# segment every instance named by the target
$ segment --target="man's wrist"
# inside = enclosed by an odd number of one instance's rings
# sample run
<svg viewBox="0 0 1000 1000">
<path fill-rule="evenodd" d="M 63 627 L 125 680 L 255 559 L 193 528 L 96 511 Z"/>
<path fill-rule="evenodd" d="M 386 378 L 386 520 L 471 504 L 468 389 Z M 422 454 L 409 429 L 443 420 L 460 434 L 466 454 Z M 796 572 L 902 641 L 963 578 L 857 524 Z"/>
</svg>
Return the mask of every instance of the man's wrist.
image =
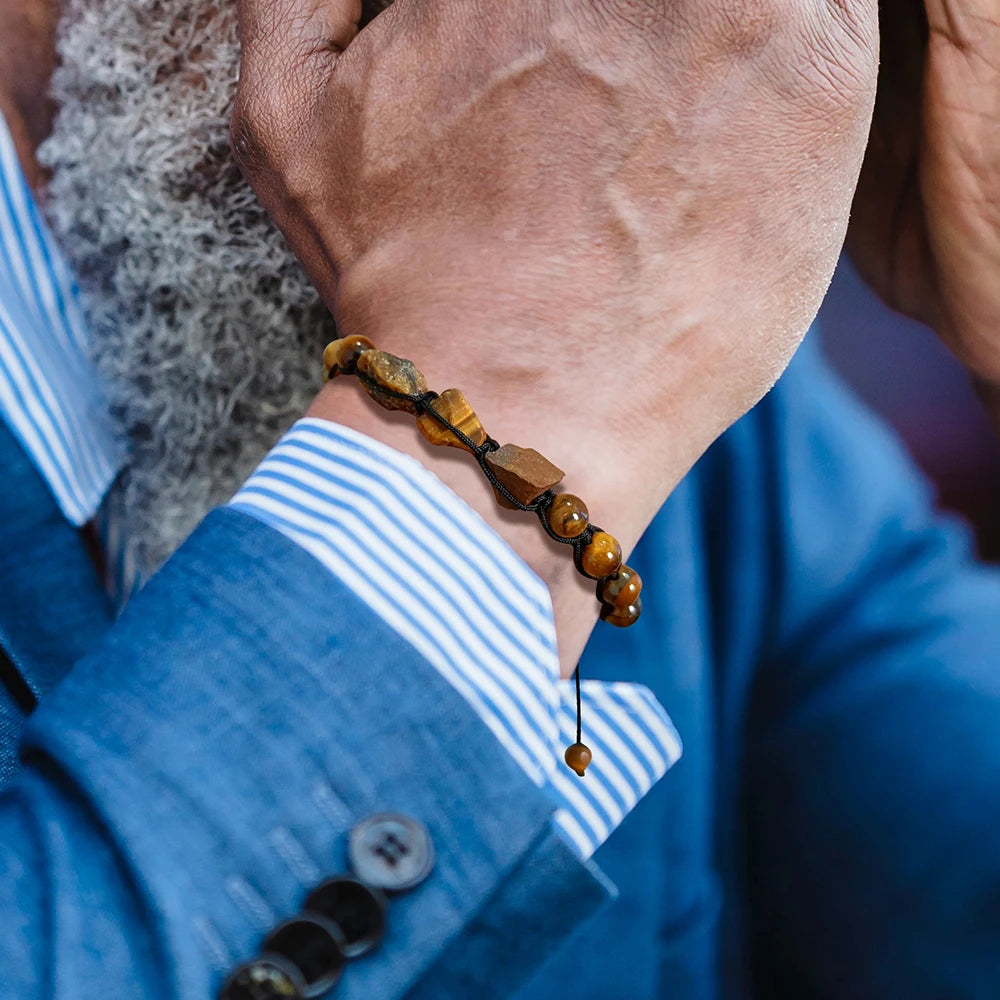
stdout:
<svg viewBox="0 0 1000 1000">
<path fill-rule="evenodd" d="M 652 312 L 623 275 L 617 280 L 582 267 L 567 268 L 566 282 L 553 289 L 551 267 L 543 267 L 535 253 L 507 256 L 504 242 L 493 253 L 494 272 L 489 274 L 474 241 L 458 240 L 442 258 L 443 239 L 429 240 L 424 255 L 409 236 L 363 254 L 341 275 L 333 307 L 342 336 L 366 335 L 377 347 L 412 361 L 437 393 L 453 387 L 462 391 L 489 435 L 499 441 L 533 448 L 567 473 L 559 489 L 582 497 L 594 521 L 620 541 L 625 560 L 673 487 L 726 425 L 755 399 L 753 385 L 733 404 L 731 346 L 745 332 L 710 322 L 716 300 L 695 282 L 678 289 L 673 307 Z M 316 400 L 307 415 L 341 423 L 417 459 L 482 516 L 549 587 L 555 611 L 563 675 L 571 673 L 598 616 L 593 583 L 580 576 L 567 549 L 547 537 L 535 518 L 501 509 L 474 459 L 459 449 L 431 447 L 406 414 L 381 410 L 348 378 L 335 378 Z"/>
<path fill-rule="evenodd" d="M 535 519 L 520 512 L 508 511 L 499 507 L 488 482 L 471 456 L 460 450 L 435 447 L 425 440 L 408 414 L 382 410 L 346 378 L 332 380 L 317 397 L 307 414 L 346 426 L 417 460 L 482 517 L 547 585 L 552 596 L 557 625 L 563 676 L 570 676 L 597 616 L 593 587 L 577 573 L 564 548 L 548 539 Z M 515 442 L 534 447 L 534 441 L 519 439 Z M 572 633 L 574 642 L 567 638 Z"/>
</svg>

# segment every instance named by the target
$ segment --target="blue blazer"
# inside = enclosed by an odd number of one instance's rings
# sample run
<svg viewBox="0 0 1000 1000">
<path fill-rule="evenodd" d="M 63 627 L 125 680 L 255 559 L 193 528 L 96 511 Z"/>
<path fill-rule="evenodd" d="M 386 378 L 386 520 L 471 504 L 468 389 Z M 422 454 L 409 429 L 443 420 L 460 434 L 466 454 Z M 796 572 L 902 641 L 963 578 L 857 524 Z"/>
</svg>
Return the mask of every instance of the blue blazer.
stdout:
<svg viewBox="0 0 1000 1000">
<path fill-rule="evenodd" d="M 585 676 L 646 682 L 670 712 L 685 742 L 685 755 L 589 863 L 580 862 L 549 826 L 552 808 L 438 673 L 305 552 L 261 523 L 230 509 L 214 511 L 114 624 L 80 542 L 11 436 L 0 429 L 0 641 L 6 653 L 0 675 L 0 998 L 212 998 L 231 966 L 254 955 L 271 926 L 296 911 L 315 882 L 346 868 L 348 832 L 367 817 L 390 810 L 420 819 L 430 833 L 436 865 L 419 887 L 390 901 L 386 936 L 379 950 L 348 966 L 332 996 L 370 1000 L 515 997 L 525 1000 L 780 997 L 926 1000 L 1000 997 L 1000 580 L 971 559 L 964 531 L 935 517 L 926 491 L 894 440 L 851 400 L 807 346 L 769 398 L 718 442 L 662 508 L 631 560 L 646 581 L 643 621 L 634 630 L 595 630 L 581 665 Z"/>
</svg>

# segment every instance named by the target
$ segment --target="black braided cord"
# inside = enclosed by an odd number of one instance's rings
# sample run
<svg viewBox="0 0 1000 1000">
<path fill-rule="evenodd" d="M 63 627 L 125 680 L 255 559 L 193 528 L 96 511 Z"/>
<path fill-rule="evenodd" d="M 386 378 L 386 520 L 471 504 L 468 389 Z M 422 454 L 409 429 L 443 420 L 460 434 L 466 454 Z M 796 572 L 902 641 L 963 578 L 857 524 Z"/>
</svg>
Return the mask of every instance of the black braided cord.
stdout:
<svg viewBox="0 0 1000 1000">
<path fill-rule="evenodd" d="M 516 509 L 536 514 L 544 530 L 554 541 L 572 546 L 576 567 L 580 569 L 581 552 L 590 543 L 594 534 L 604 530 L 590 523 L 576 538 L 564 538 L 557 534 L 548 523 L 547 513 L 556 495 L 551 489 L 545 491 L 527 505 L 516 499 L 496 475 L 486 461 L 486 455 L 499 449 L 499 443 L 488 435 L 482 445 L 476 445 L 471 439 L 439 413 L 431 404 L 438 398 L 439 394 L 433 391 L 409 394 L 387 388 L 362 372 L 353 372 L 365 386 L 374 391 L 375 395 L 383 395 L 411 402 L 420 414 L 428 414 L 470 449 L 481 469 L 495 490 L 500 494 Z M 598 580 L 598 595 L 600 592 L 600 584 L 617 576 L 617 572 Z M 339 370 L 335 368 L 331 370 L 331 377 Z"/>
</svg>

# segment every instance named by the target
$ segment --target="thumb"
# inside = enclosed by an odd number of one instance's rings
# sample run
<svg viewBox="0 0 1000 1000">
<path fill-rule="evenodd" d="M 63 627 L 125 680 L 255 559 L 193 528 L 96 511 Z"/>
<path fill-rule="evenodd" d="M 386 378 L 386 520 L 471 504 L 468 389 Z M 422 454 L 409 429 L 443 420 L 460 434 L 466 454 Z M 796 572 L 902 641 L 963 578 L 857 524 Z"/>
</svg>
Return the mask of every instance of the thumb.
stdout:
<svg viewBox="0 0 1000 1000">
<path fill-rule="evenodd" d="M 362 0 L 237 0 L 241 53 L 240 76 L 231 125 L 231 146 L 239 164 L 252 183 L 270 161 L 283 159 L 286 152 L 303 138 L 303 133 L 327 81 L 332 64 L 356 36 L 362 12 Z"/>
<path fill-rule="evenodd" d="M 344 50 L 357 33 L 362 13 L 362 0 L 238 0 L 237 5 L 243 63 L 253 63 L 260 57 L 294 60 L 319 55 L 335 55 Z"/>
</svg>

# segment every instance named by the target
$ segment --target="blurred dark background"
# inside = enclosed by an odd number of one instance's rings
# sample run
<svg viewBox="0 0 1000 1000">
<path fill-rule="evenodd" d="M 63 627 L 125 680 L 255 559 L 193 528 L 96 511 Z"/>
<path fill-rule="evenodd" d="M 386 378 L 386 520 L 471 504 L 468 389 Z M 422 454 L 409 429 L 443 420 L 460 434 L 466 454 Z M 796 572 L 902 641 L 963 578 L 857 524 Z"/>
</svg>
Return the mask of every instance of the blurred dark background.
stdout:
<svg viewBox="0 0 1000 1000">
<path fill-rule="evenodd" d="M 936 485 L 941 506 L 960 514 L 975 527 L 981 557 L 1000 563 L 1000 447 L 971 387 L 968 376 L 930 330 L 885 308 L 859 278 L 845 259 L 841 263 L 820 314 L 823 343 L 828 357 L 864 401 L 886 419 L 906 443 L 912 455 Z"/>
</svg>

